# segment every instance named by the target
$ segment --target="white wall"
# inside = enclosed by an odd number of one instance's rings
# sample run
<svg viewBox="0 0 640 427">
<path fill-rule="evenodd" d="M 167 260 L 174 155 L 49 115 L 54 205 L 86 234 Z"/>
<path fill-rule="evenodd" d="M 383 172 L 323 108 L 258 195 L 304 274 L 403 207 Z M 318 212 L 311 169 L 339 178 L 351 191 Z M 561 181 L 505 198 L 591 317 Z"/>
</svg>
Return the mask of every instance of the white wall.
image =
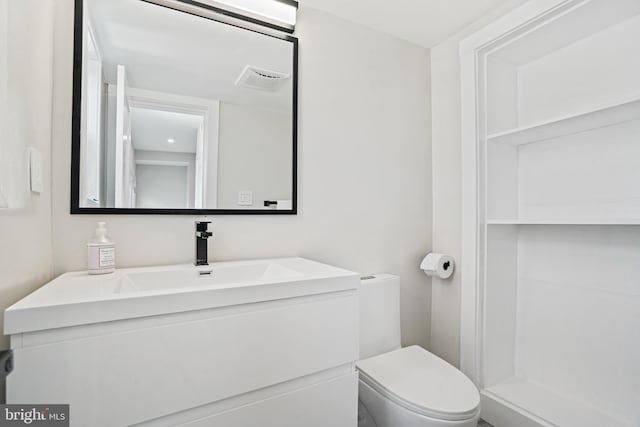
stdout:
<svg viewBox="0 0 640 427">
<path fill-rule="evenodd" d="M 264 209 L 263 200 L 284 200 L 292 198 L 291 163 L 292 154 L 291 133 L 291 114 L 243 105 L 220 103 L 220 110 L 217 172 L 218 176 L 217 207 L 223 209 Z M 253 191 L 253 206 L 237 206 L 238 191 Z M 210 168 L 210 173 L 215 171 Z"/>
<path fill-rule="evenodd" d="M 5 0 L 0 3 L 0 31 L 6 31 L 9 41 L 5 64 L 0 60 L 0 81 L 6 77 L 7 90 L 0 98 L 2 117 L 6 119 L 0 122 L 0 169 L 10 174 L 13 180 L 11 194 L 12 209 L 0 209 L 0 309 L 4 309 L 46 282 L 51 278 L 51 198 L 50 159 L 52 83 L 52 64 L 53 2 L 43 2 L 39 0 Z M 30 145 L 42 151 L 44 192 L 39 195 L 31 194 L 28 189 L 27 149 Z M 2 336 L 0 348 L 8 348 L 8 339 Z M 4 172 L 1 179 L 6 179 Z"/>
<path fill-rule="evenodd" d="M 169 205 L 178 207 L 177 206 L 193 208 L 195 200 L 195 192 L 196 154 L 190 153 L 184 153 L 146 150 L 135 150 L 135 156 L 136 162 L 150 161 L 152 165 L 155 162 L 168 162 L 173 163 L 177 162 L 185 165 L 187 169 L 185 178 L 187 181 L 180 193 L 185 196 L 178 200 L 186 199 L 184 203 Z M 163 185 L 153 181 L 145 181 L 149 176 L 141 178 L 136 171 L 136 207 L 143 207 L 141 197 L 144 199 L 146 195 L 140 193 L 148 189 L 152 189 L 157 188 L 161 189 Z M 136 170 L 141 165 L 137 165 Z M 173 202 L 177 202 L 177 197 Z M 148 184 L 150 187 L 146 188 Z"/>
<path fill-rule="evenodd" d="M 158 165 L 138 164 L 136 167 L 136 207 L 143 208 L 183 208 L 187 207 L 188 189 L 188 170 L 187 166 L 173 165 Z"/>
<path fill-rule="evenodd" d="M 299 15 L 300 58 L 299 127 L 299 214 L 295 216 L 219 216 L 213 218 L 214 237 L 210 245 L 211 258 L 215 260 L 300 255 L 365 273 L 386 271 L 402 276 L 402 324 L 405 344 L 418 343 L 428 347 L 429 337 L 430 280 L 417 268 L 422 256 L 431 249 L 431 172 L 429 54 L 425 49 L 302 6 Z M 53 156 L 53 175 L 54 193 L 53 212 L 54 270 L 55 274 L 85 268 L 85 242 L 92 235 L 96 220 L 108 220 L 111 236 L 117 244 L 117 262 L 120 267 L 192 262 L 194 216 L 147 216 L 69 215 L 69 188 L 72 63 L 72 0 L 58 0 L 56 29 Z"/>
<path fill-rule="evenodd" d="M 431 61 L 433 164 L 433 247 L 435 251 L 450 254 L 456 259 L 457 266 L 461 266 L 461 172 L 461 119 L 459 41 L 526 1 L 527 0 L 511 0 L 506 2 L 499 8 L 441 44 L 431 49 Z M 454 365 L 459 366 L 460 336 L 460 268 L 447 282 L 437 278 L 433 280 L 431 322 L 431 350 Z"/>
</svg>

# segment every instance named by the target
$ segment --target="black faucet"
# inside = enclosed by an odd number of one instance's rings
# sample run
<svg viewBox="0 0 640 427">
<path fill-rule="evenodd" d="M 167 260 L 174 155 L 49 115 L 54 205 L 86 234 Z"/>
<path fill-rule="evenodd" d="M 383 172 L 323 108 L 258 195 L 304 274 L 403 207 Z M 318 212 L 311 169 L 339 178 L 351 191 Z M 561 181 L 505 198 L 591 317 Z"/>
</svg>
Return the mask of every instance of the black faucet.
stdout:
<svg viewBox="0 0 640 427">
<path fill-rule="evenodd" d="M 208 238 L 212 236 L 212 233 L 208 231 L 208 225 L 212 222 L 204 221 L 195 221 L 196 230 L 195 235 L 196 236 L 195 245 L 195 265 L 198 266 L 204 265 L 208 265 L 208 259 L 207 248 Z"/>
</svg>

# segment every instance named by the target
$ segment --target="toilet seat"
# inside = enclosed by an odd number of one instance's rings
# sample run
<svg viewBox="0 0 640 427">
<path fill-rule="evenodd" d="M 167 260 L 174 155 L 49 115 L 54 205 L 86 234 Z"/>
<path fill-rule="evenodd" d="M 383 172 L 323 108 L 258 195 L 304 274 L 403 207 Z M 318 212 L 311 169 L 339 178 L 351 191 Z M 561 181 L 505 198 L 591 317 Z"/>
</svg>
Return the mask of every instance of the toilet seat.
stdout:
<svg viewBox="0 0 640 427">
<path fill-rule="evenodd" d="M 467 420 L 477 415 L 479 410 L 480 398 L 477 388 L 463 373 L 448 363 L 418 346 L 411 346 L 357 362 L 361 380 L 386 398 L 408 410 L 435 419 L 451 421 Z"/>
</svg>

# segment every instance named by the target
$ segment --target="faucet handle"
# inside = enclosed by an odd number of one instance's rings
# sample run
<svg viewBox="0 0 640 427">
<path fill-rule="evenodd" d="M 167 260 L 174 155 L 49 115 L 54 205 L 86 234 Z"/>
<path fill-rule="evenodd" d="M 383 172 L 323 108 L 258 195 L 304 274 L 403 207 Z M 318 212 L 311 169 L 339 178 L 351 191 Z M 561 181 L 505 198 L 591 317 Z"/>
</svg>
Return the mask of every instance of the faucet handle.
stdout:
<svg viewBox="0 0 640 427">
<path fill-rule="evenodd" d="M 208 230 L 208 224 L 212 223 L 209 221 L 195 221 L 196 231 L 200 231 L 205 232 Z"/>
</svg>

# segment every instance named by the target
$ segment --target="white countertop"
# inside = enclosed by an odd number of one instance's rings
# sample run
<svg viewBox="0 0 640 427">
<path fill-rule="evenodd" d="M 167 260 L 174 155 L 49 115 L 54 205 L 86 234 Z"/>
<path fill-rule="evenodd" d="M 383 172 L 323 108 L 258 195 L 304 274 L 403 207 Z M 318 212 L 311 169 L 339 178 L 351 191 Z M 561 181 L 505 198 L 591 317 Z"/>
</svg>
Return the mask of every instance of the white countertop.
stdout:
<svg viewBox="0 0 640 427">
<path fill-rule="evenodd" d="M 86 271 L 66 273 L 53 280 L 5 310 L 4 331 L 6 335 L 94 323 L 267 301 L 357 289 L 360 274 L 302 258 L 281 258 L 245 261 L 218 262 L 205 266 L 184 265 L 118 269 L 113 273 L 102 275 L 89 275 Z M 212 270 L 211 276 L 199 276 L 201 270 Z"/>
</svg>

